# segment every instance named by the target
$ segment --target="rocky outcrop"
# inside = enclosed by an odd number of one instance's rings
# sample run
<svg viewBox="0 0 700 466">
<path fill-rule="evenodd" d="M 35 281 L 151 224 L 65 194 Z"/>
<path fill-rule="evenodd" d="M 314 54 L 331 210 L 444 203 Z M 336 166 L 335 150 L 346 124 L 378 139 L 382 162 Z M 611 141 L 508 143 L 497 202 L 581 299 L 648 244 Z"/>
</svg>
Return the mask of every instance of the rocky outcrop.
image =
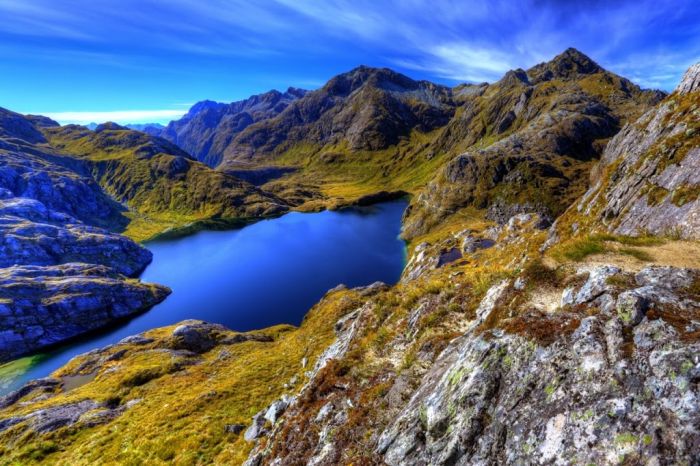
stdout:
<svg viewBox="0 0 700 466">
<path fill-rule="evenodd" d="M 680 83 L 676 90 L 680 95 L 689 94 L 700 90 L 700 63 L 696 63 L 687 70 Z"/>
<path fill-rule="evenodd" d="M 113 270 L 103 266 L 75 263 L 43 267 L 33 266 L 17 266 L 0 269 L 0 336 L 0 360 L 4 361 L 101 327 L 114 321 L 146 310 L 164 299 L 171 292 L 166 287 L 146 284 L 126 279 Z"/>
<path fill-rule="evenodd" d="M 125 237 L 83 224 L 67 215 L 50 210 L 37 200 L 25 198 L 0 199 L 0 268 L 18 265 L 55 265 L 71 262 L 80 262 L 105 265 L 119 273 L 128 276 L 134 276 L 141 272 L 151 261 L 152 255 L 149 251 Z"/>
<path fill-rule="evenodd" d="M 697 108 L 700 104 L 700 63 L 689 69 L 676 91 L 660 104 L 632 124 L 628 125 L 610 141 L 593 176 L 593 185 L 575 208 L 571 209 L 569 222 L 592 223 L 591 228 L 598 226 L 619 234 L 630 235 L 651 234 L 700 239 L 700 120 L 700 113 Z M 582 222 L 574 218 L 581 216 Z M 564 230 L 565 235 L 573 233 Z"/>
<path fill-rule="evenodd" d="M 239 101 L 228 104 L 206 101 L 197 102 L 181 119 L 171 122 L 159 135 L 178 145 L 191 154 L 198 160 L 212 167 L 218 166 L 226 154 L 232 151 L 232 144 L 237 135 L 253 123 L 274 117 L 287 108 L 291 103 L 305 95 L 306 91 L 300 89 L 290 88 L 284 93 L 274 90 Z"/>
<path fill-rule="evenodd" d="M 144 284 L 126 277 L 139 274 L 150 262 L 153 255 L 146 249 L 127 238 L 96 227 L 86 225 L 64 213 L 53 211 L 37 200 L 13 197 L 0 200 L 0 318 L 0 361 L 5 361 L 69 339 L 148 309 L 164 299 L 170 293 L 169 289 L 156 285 Z"/>
<path fill-rule="evenodd" d="M 612 266 L 590 271 L 590 277 L 582 286 L 564 292 L 562 313 L 575 308 L 593 315 L 579 317 L 575 330 L 568 335 L 560 335 L 551 345 L 543 345 L 508 331 L 509 327 L 482 335 L 467 332 L 444 351 L 396 421 L 381 435 L 376 448 L 387 464 L 567 464 L 573 460 L 584 463 L 615 464 L 621 456 L 633 463 L 644 460 L 662 464 L 693 463 L 692 448 L 700 439 L 700 425 L 696 422 L 700 413 L 700 363 L 696 355 L 700 347 L 696 335 L 700 326 L 700 303 L 690 289 L 699 276 L 697 271 L 667 268 L 647 268 L 631 278 Z M 611 283 L 624 277 L 638 287 L 621 293 Z"/>
<path fill-rule="evenodd" d="M 379 391 L 364 392 L 349 379 L 340 376 L 347 353 L 340 352 L 331 359 L 319 359 L 320 369 L 287 407 L 281 419 L 266 424 L 262 411 L 249 430 L 251 442 L 264 435 L 265 440 L 257 443 L 247 464 L 336 464 L 352 458 L 379 464 L 569 464 L 573 462 L 615 465 L 623 458 L 632 464 L 650 461 L 654 464 L 693 464 L 694 447 L 700 440 L 700 361 L 697 357 L 700 326 L 700 297 L 697 293 L 699 271 L 669 267 L 649 267 L 633 274 L 608 265 L 581 268 L 564 282 L 569 284 L 561 293 L 559 308 L 548 313 L 515 303 L 523 287 L 507 279 L 497 282 L 484 296 L 464 332 L 447 346 L 414 386 L 407 376 L 380 373 Z M 364 335 L 361 329 L 371 323 L 371 306 L 343 318 L 336 347 L 355 348 Z M 378 396 L 373 408 L 362 406 Z"/>
<path fill-rule="evenodd" d="M 89 175 L 88 165 L 79 160 L 64 156 L 48 145 L 43 131 L 57 126 L 55 122 L 37 117 L 26 117 L 0 109 L 0 361 L 5 361 L 69 339 L 148 309 L 164 299 L 170 292 L 167 288 L 138 282 L 126 277 L 138 275 L 150 262 L 153 256 L 146 249 L 127 238 L 94 225 L 122 228 L 127 220 L 122 213 L 125 209 L 106 195 Z"/>
<path fill-rule="evenodd" d="M 24 431 L 32 431 L 39 434 L 44 434 L 80 423 L 85 426 L 93 426 L 111 421 L 139 402 L 139 399 L 133 399 L 117 406 L 109 402 L 100 402 L 90 399 L 86 399 L 45 408 L 32 410 L 25 414 L 0 420 L 0 433 L 16 426 L 22 426 Z M 55 395 L 55 390 L 63 385 L 59 379 L 46 378 L 30 382 L 18 390 L 0 398 L 0 408 L 6 408 L 18 402 L 21 398 L 31 395 L 37 396 L 38 399 L 47 398 Z"/>
<path fill-rule="evenodd" d="M 195 320 L 188 320 L 180 323 L 173 331 L 171 337 L 166 340 L 165 346 L 175 350 L 185 350 L 197 353 L 203 353 L 208 351 L 218 345 L 226 345 L 242 343 L 248 341 L 269 342 L 273 340 L 265 335 L 257 334 L 253 333 L 230 335 L 231 331 L 223 326 Z"/>
</svg>

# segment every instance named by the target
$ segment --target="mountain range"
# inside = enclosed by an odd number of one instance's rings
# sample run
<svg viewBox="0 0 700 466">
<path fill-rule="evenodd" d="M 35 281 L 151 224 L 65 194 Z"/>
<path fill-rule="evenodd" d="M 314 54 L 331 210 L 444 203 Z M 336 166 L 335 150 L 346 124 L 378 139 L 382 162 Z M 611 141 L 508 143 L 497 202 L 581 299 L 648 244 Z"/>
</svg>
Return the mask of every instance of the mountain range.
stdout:
<svg viewBox="0 0 700 466">
<path fill-rule="evenodd" d="M 361 66 L 331 79 L 318 90 L 273 91 L 229 104 L 203 101 L 155 135 L 107 122 L 96 127 L 62 126 L 44 117 L 0 111 L 0 337 L 0 358 L 7 361 L 143 311 L 168 296 L 169 289 L 135 279 L 152 257 L 136 240 L 204 227 L 238 224 L 289 212 L 335 208 L 409 195 L 401 233 L 407 242 L 407 263 L 398 284 L 332 289 L 310 310 L 300 327 L 282 325 L 243 334 L 200 320 L 152 330 L 79 356 L 47 378 L 34 381 L 0 399 L 0 464 L 91 464 L 107 461 L 140 464 L 441 464 L 695 464 L 700 435 L 700 176 L 700 63 L 691 67 L 672 94 L 642 88 L 606 70 L 578 50 L 568 49 L 548 62 L 507 72 L 498 82 L 449 87 L 412 79 L 394 71 Z"/>
</svg>

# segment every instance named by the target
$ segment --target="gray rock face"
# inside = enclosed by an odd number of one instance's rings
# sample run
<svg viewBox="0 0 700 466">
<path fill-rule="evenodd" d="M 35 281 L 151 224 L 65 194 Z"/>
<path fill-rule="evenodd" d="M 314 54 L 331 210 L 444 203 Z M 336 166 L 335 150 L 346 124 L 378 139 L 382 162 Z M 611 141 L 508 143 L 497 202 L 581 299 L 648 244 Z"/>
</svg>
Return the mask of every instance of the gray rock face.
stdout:
<svg viewBox="0 0 700 466">
<path fill-rule="evenodd" d="M 125 237 L 110 232 L 100 227 L 121 228 L 128 220 L 121 214 L 125 209 L 104 193 L 90 176 L 88 168 L 80 160 L 62 156 L 49 147 L 40 128 L 57 125 L 46 118 L 23 116 L 0 108 L 0 362 L 13 358 L 68 339 L 147 309 L 164 299 L 170 292 L 166 287 L 144 284 L 127 278 L 141 272 L 152 259 L 151 252 Z"/>
<path fill-rule="evenodd" d="M 246 431 L 244 435 L 245 440 L 249 442 L 253 441 L 257 439 L 265 433 L 265 424 L 266 420 L 264 414 L 264 412 L 260 412 L 253 417 L 253 421 Z"/>
<path fill-rule="evenodd" d="M 700 89 L 700 63 L 696 63 L 688 69 L 676 90 L 679 94 L 688 94 L 696 91 Z"/>
<path fill-rule="evenodd" d="M 93 426 L 107 422 L 117 417 L 140 401 L 136 399 L 127 402 L 120 406 L 110 407 L 102 403 L 89 399 L 32 411 L 25 415 L 0 420 L 0 432 L 19 424 L 24 423 L 24 429 L 41 434 L 49 433 L 61 428 L 73 425 L 79 422 L 87 426 Z"/>
<path fill-rule="evenodd" d="M 51 393 L 56 387 L 60 386 L 61 382 L 57 379 L 51 378 L 43 378 L 34 380 L 27 383 L 20 388 L 0 398 L 0 409 L 3 409 L 14 404 L 22 398 L 33 392 Z"/>
<path fill-rule="evenodd" d="M 10 192 L 12 196 L 35 199 L 53 211 L 64 213 L 92 225 L 111 228 L 120 228 L 128 224 L 128 219 L 121 214 L 126 209 L 103 193 L 97 184 L 89 175 L 89 168 L 77 160 L 60 156 L 46 145 L 43 135 L 34 127 L 29 119 L 4 109 L 0 109 L 0 187 L 5 193 Z M 13 131 L 4 126 L 9 118 L 13 121 L 24 121 L 23 125 L 33 130 Z M 20 140 L 20 136 L 28 138 Z"/>
<path fill-rule="evenodd" d="M 126 237 L 108 232 L 102 229 L 85 225 L 66 215 L 50 210 L 37 200 L 24 198 L 0 199 L 0 268 L 19 264 L 26 265 L 54 265 L 70 262 L 82 262 L 109 266 L 119 273 L 129 276 L 133 276 L 141 272 L 152 259 L 151 253 Z"/>
<path fill-rule="evenodd" d="M 17 266 L 0 269 L 0 357 L 0 361 L 5 361 L 21 355 L 101 327 L 115 320 L 146 310 L 164 299 L 171 291 L 165 287 L 141 283 L 135 280 L 130 280 L 105 266 L 76 263 L 51 266 Z"/>
<path fill-rule="evenodd" d="M 288 397 L 284 396 L 284 397 L 272 403 L 265 412 L 264 417 L 267 421 L 268 420 L 273 426 L 279 418 L 285 411 L 289 405 L 291 401 Z"/>
<path fill-rule="evenodd" d="M 646 269 L 640 277 L 663 274 L 673 279 L 665 283 L 649 284 L 617 295 L 612 287 L 602 290 L 599 278 L 619 273 L 610 268 L 592 270 L 589 278 L 574 295 L 573 304 L 594 309 L 604 294 L 617 303 L 610 312 L 602 311 L 581 319 L 578 329 L 569 336 L 562 336 L 549 346 L 541 346 L 521 337 L 496 331 L 486 337 L 468 333 L 451 343 L 435 363 L 396 421 L 381 435 L 376 448 L 389 465 L 438 464 L 616 464 L 623 455 L 630 463 L 661 464 L 694 464 L 693 447 L 700 441 L 699 341 L 689 339 L 669 320 L 653 315 L 651 309 L 662 309 L 670 315 L 679 317 L 692 310 L 690 325 L 700 328 L 700 303 L 688 297 L 684 277 L 694 272 L 676 269 Z M 645 296 L 646 304 L 640 308 L 632 297 L 634 293 Z M 633 314 L 615 312 L 614 307 L 618 310 L 635 309 Z"/>
<path fill-rule="evenodd" d="M 689 70 L 677 91 L 656 108 L 649 111 L 633 124 L 628 125 L 610 141 L 604 152 L 592 186 L 577 206 L 578 211 L 585 216 L 596 216 L 608 230 L 624 235 L 654 234 L 696 239 L 700 237 L 700 202 L 697 197 L 700 192 L 700 112 L 697 108 L 700 103 L 700 64 L 696 64 Z"/>
</svg>

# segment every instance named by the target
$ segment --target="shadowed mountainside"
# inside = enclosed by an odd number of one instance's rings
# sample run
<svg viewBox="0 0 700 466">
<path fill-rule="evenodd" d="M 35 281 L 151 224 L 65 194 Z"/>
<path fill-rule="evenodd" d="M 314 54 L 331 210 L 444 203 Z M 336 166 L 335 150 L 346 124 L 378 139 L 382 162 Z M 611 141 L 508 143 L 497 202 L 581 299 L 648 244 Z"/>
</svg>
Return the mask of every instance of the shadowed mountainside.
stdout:
<svg viewBox="0 0 700 466">
<path fill-rule="evenodd" d="M 235 137 L 249 126 L 256 122 L 274 117 L 288 107 L 291 103 L 305 95 L 306 91 L 300 89 L 290 88 L 284 93 L 273 90 L 241 101 L 225 104 L 206 100 L 196 103 L 181 119 L 171 122 L 159 135 L 178 145 L 191 154 L 198 160 L 212 167 L 217 166 L 230 151 Z"/>
</svg>

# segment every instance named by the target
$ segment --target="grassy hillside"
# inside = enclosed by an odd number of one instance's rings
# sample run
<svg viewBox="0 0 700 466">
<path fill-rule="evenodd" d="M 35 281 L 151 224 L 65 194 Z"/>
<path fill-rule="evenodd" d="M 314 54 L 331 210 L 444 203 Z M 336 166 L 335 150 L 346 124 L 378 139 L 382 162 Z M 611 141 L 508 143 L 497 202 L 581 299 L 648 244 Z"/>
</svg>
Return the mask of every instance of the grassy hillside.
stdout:
<svg viewBox="0 0 700 466">
<path fill-rule="evenodd" d="M 244 341 L 237 343 L 223 343 L 200 355 L 174 350 L 172 334 L 175 327 L 162 328 L 147 332 L 142 336 L 152 341 L 145 344 L 139 342 L 120 344 L 105 352 L 76 359 L 54 375 L 65 380 L 79 379 L 81 374 L 88 383 L 42 401 L 32 395 L 26 398 L 35 400 L 24 407 L 14 407 L 14 415 L 21 415 L 40 408 L 89 400 L 113 408 L 135 402 L 112 422 L 99 422 L 89 429 L 86 425 L 62 428 L 46 436 L 15 428 L 0 432 L 0 464 L 35 464 L 43 461 L 54 464 L 89 465 L 106 459 L 121 464 L 169 464 L 188 465 L 198 463 L 241 464 L 251 446 L 240 435 L 226 432 L 225 425 L 248 423 L 251 416 L 285 392 L 291 393 L 306 382 L 305 372 L 312 368 L 318 356 L 333 340 L 333 325 L 338 318 L 358 305 L 358 293 L 345 291 L 330 294 L 311 310 L 300 328 L 278 326 L 253 333 L 271 341 Z M 235 340 L 236 332 L 224 331 L 217 338 Z"/>
<path fill-rule="evenodd" d="M 160 138 L 116 126 L 91 131 L 79 126 L 70 125 L 63 127 L 43 129 L 51 146 L 68 155 L 91 162 L 92 175 L 106 192 L 130 208 L 132 220 L 126 231 L 127 235 L 139 240 L 145 239 L 168 228 L 176 228 L 195 222 L 214 218 L 223 221 L 233 221 L 281 214 L 287 210 L 285 203 L 276 197 L 232 176 L 214 170 L 195 160 L 174 145 Z"/>
</svg>

